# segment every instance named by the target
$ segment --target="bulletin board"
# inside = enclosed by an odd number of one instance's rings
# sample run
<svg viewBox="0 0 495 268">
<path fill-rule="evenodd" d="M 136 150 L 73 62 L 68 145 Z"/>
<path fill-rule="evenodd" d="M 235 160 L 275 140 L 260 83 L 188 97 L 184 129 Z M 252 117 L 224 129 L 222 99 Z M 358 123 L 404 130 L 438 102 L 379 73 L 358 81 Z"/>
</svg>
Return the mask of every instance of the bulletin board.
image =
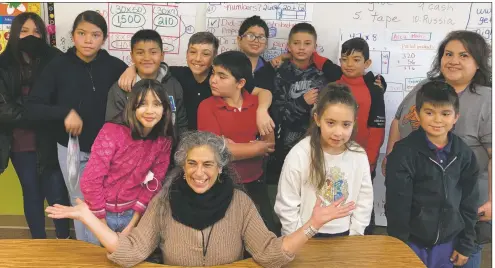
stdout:
<svg viewBox="0 0 495 268">
<path fill-rule="evenodd" d="M 16 2 L 12 2 L 10 3 L 0 3 L 0 53 L 4 52 L 10 33 L 10 29 L 13 19 L 19 14 L 26 12 L 33 12 L 41 16 L 41 3 Z"/>
</svg>

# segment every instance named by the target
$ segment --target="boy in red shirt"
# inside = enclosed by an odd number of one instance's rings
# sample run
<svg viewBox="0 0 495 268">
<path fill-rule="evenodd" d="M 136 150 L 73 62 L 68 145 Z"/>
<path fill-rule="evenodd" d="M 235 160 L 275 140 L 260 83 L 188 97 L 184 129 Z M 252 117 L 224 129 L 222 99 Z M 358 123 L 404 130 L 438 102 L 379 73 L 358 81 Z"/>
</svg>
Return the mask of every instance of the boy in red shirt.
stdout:
<svg viewBox="0 0 495 268">
<path fill-rule="evenodd" d="M 237 51 L 228 51 L 217 56 L 213 62 L 213 69 L 210 79 L 210 85 L 213 95 L 201 102 L 198 108 L 198 130 L 211 132 L 217 135 L 222 136 L 228 141 L 227 146 L 234 158 L 233 164 L 242 181 L 247 193 L 256 205 L 268 228 L 277 235 L 281 231 L 275 229 L 273 207 L 269 200 L 266 184 L 262 178 L 263 174 L 263 157 L 274 151 L 274 132 L 260 137 L 256 122 L 256 113 L 258 106 L 258 98 L 248 93 L 244 88 L 247 82 L 252 76 L 251 62 L 244 53 Z"/>
<path fill-rule="evenodd" d="M 374 76 L 371 71 L 365 74 L 365 70 L 372 64 L 371 59 L 369 59 L 369 48 L 367 42 L 361 38 L 353 38 L 343 43 L 340 61 L 341 67 L 343 74 L 340 80 L 337 81 L 348 85 L 359 106 L 358 115 L 358 128 L 356 140 L 366 150 L 370 164 L 370 168 L 372 172 L 375 170 L 380 148 L 384 140 L 385 117 L 384 90 L 378 86 L 374 84 L 375 80 Z"/>
</svg>

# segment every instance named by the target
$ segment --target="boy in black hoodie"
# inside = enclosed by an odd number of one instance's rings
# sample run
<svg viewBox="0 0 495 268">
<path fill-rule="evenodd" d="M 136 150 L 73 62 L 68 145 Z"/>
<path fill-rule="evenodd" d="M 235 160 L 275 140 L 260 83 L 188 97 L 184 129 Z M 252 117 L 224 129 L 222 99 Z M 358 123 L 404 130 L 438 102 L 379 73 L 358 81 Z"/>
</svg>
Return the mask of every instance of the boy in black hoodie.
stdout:
<svg viewBox="0 0 495 268">
<path fill-rule="evenodd" d="M 428 267 L 448 267 L 464 265 L 474 251 L 475 225 L 477 218 L 477 202 L 479 193 L 477 182 L 479 169 L 473 152 L 458 136 L 454 135 L 451 131 L 459 116 L 459 101 L 455 90 L 447 83 L 436 81 L 425 84 L 416 94 L 416 109 L 421 127 L 402 140 L 396 143 L 393 150 L 389 155 L 386 167 L 386 204 L 385 208 L 388 234 L 397 238 L 408 244 Z"/>
</svg>

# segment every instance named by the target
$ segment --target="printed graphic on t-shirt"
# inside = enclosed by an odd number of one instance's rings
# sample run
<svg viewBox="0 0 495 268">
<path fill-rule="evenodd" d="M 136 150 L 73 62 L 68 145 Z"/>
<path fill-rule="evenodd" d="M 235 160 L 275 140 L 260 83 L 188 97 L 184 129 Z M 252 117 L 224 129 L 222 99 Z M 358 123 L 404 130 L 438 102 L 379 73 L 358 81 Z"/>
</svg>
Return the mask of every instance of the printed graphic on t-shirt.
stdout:
<svg viewBox="0 0 495 268">
<path fill-rule="evenodd" d="M 171 106 L 171 110 L 172 112 L 176 112 L 176 105 L 174 99 L 174 97 L 173 96 L 169 96 L 169 101 Z"/>
<path fill-rule="evenodd" d="M 344 196 L 345 199 L 347 199 L 349 194 L 348 189 L 348 183 L 345 177 L 345 173 L 341 171 L 340 167 L 331 167 L 327 173 L 327 178 L 323 187 L 320 191 L 320 195 L 327 203 L 331 203 L 339 199 Z"/>
<path fill-rule="evenodd" d="M 414 105 L 412 105 L 408 112 L 404 117 L 402 120 L 402 124 L 410 124 L 412 129 L 412 130 L 416 130 L 419 128 L 420 124 L 419 119 L 417 118 L 415 110 L 416 110 L 416 106 Z"/>
</svg>

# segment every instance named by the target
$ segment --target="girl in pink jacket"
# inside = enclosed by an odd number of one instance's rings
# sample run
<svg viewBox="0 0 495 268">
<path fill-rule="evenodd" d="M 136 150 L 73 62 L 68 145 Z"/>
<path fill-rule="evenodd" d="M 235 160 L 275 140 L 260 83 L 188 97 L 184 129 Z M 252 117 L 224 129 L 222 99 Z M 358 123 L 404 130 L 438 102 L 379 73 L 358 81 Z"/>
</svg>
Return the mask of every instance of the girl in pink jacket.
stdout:
<svg viewBox="0 0 495 268">
<path fill-rule="evenodd" d="M 139 221 L 152 197 L 161 189 L 164 178 L 170 162 L 171 149 L 174 136 L 171 115 L 171 107 L 162 84 L 155 80 L 143 79 L 134 86 L 129 96 L 125 109 L 125 119 L 124 124 L 106 123 L 100 131 L 92 147 L 91 155 L 81 179 L 80 185 L 85 201 L 94 214 L 110 227 L 114 231 L 128 234 Z M 90 242 L 96 244 L 100 244 L 94 235 L 87 234 L 92 238 Z"/>
</svg>

